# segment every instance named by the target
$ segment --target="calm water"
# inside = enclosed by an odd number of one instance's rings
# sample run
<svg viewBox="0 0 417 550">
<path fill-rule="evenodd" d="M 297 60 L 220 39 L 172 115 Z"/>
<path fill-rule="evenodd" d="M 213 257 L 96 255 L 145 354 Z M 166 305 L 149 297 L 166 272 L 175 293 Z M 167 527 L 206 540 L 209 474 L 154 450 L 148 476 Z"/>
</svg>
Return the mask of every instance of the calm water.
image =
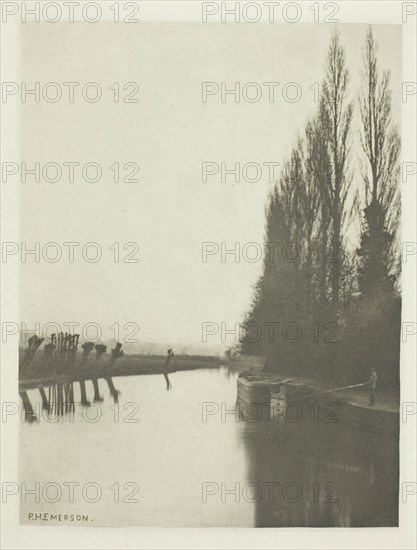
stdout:
<svg viewBox="0 0 417 550">
<path fill-rule="evenodd" d="M 235 408 L 237 374 L 223 368 L 174 373 L 169 377 L 173 388 L 168 392 L 163 375 L 116 378 L 112 381 L 120 394 L 118 405 L 113 403 L 106 380 L 99 380 L 99 389 L 105 400 L 86 409 L 76 405 L 74 414 L 64 414 L 56 423 L 57 415 L 44 412 L 36 423 L 21 423 L 20 478 L 30 489 L 39 481 L 39 504 L 29 494 L 21 507 L 21 520 L 26 522 L 30 513 L 71 514 L 89 516 L 84 525 L 203 526 L 392 526 L 397 524 L 398 474 L 397 442 L 394 437 L 383 436 L 346 427 L 343 423 L 325 423 L 305 413 L 301 421 L 281 424 L 237 421 L 234 414 L 223 414 Z M 27 392 L 33 406 L 40 401 L 39 390 Z M 86 387 L 88 399 L 93 400 L 93 384 L 87 380 Z M 74 383 L 74 400 L 80 402 L 79 383 Z M 203 423 L 203 407 L 211 413 Z M 72 500 L 68 483 L 74 483 Z"/>
</svg>

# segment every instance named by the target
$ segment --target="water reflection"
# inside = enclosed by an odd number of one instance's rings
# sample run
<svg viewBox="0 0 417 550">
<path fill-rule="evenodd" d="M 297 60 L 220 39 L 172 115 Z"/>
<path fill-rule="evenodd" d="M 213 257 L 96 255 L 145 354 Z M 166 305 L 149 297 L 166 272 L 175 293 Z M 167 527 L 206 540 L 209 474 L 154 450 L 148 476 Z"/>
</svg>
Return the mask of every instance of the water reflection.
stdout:
<svg viewBox="0 0 417 550">
<path fill-rule="evenodd" d="M 32 423 L 38 421 L 38 414 L 46 419 L 56 417 L 62 417 L 67 414 L 74 413 L 75 408 L 78 403 L 75 399 L 74 386 L 78 383 L 80 399 L 79 403 L 82 407 L 86 408 L 91 406 L 91 401 L 96 402 L 103 402 L 105 398 L 100 395 L 99 384 L 99 378 L 91 379 L 92 385 L 92 401 L 88 396 L 91 392 L 87 386 L 87 381 L 83 379 L 76 381 L 56 384 L 38 388 L 40 396 L 40 402 L 35 399 L 33 407 L 27 391 L 19 391 L 22 402 L 24 414 L 23 418 L 27 422 Z M 117 390 L 111 377 L 104 378 L 108 386 L 109 392 L 114 404 L 118 403 L 121 391 Z M 40 413 L 39 403 L 41 403 L 42 413 Z"/>
<path fill-rule="evenodd" d="M 38 388 L 42 404 L 42 410 L 53 416 L 61 417 L 75 410 L 74 389 L 74 384 L 78 382 L 80 391 L 80 406 L 85 407 L 91 407 L 91 402 L 87 394 L 86 380 L 91 380 L 93 385 L 93 401 L 97 403 L 105 400 L 100 394 L 97 372 L 102 356 L 107 352 L 107 346 L 87 341 L 82 346 L 81 360 L 77 366 L 76 361 L 80 334 L 60 333 L 51 335 L 51 341 L 44 346 L 44 354 L 40 364 L 34 364 L 35 354 L 44 340 L 33 335 L 28 341 L 28 346 L 19 367 L 22 380 L 29 379 L 29 386 L 31 378 L 42 376 L 59 375 L 64 375 L 69 379 L 65 382 L 46 386 Z M 38 420 L 35 410 L 31 403 L 27 391 L 21 390 L 19 393 L 22 400 L 25 421 L 32 423 Z M 124 355 L 121 343 L 116 343 L 107 366 L 109 369 L 114 366 L 115 362 Z M 120 393 L 115 387 L 111 376 L 103 375 L 115 404 L 118 403 Z M 93 349 L 97 350 L 94 362 L 89 364 L 89 356 Z"/>
<path fill-rule="evenodd" d="M 114 482 L 136 481 L 140 487 L 140 501 L 135 507 L 113 502 L 111 492 L 93 507 L 81 501 L 59 503 L 64 514 L 73 511 L 92 514 L 97 525 L 108 525 L 122 521 L 127 525 L 156 526 L 325 527 L 394 526 L 398 524 L 398 434 L 378 434 L 353 428 L 342 422 L 335 424 L 314 423 L 312 414 L 308 421 L 295 423 L 247 422 L 237 421 L 232 413 L 222 421 L 220 412 L 203 424 L 201 414 L 202 402 L 224 404 L 231 411 L 236 395 L 237 373 L 223 368 L 177 373 L 174 388 L 167 393 L 159 376 L 99 377 L 20 392 L 27 420 L 33 421 L 38 414 L 43 417 L 35 429 L 28 427 L 22 431 L 21 473 L 24 481 L 51 482 L 47 472 L 53 472 L 54 480 L 62 483 L 68 480 L 67 460 L 63 460 L 63 449 L 71 448 L 71 463 L 81 465 L 74 473 L 82 483 L 99 482 L 106 488 Z M 84 401 L 85 406 L 103 400 L 98 420 L 92 415 L 91 420 L 77 404 Z M 204 502 L 202 498 L 202 485 L 205 481 L 214 484 L 220 490 Z M 222 501 L 220 489 L 223 483 L 228 489 L 240 484 L 240 502 L 229 493 Z M 85 456 L 99 456 L 105 452 L 106 460 L 85 462 Z M 120 400 L 120 389 L 124 394 L 116 415 L 113 404 Z M 52 439 L 55 445 L 41 446 L 38 441 Z M 29 502 L 23 509 L 25 513 L 33 510 Z M 60 423 L 48 420 L 60 416 Z"/>
<path fill-rule="evenodd" d="M 295 527 L 299 526 L 326 527 L 398 526 L 398 434 L 378 434 L 353 428 L 341 422 L 337 424 L 282 424 L 278 426 L 269 424 L 247 424 L 243 433 L 248 471 L 248 479 L 257 484 L 249 497 L 255 500 L 255 524 L 259 527 Z"/>
<path fill-rule="evenodd" d="M 100 394 L 98 370 L 103 356 L 107 350 L 107 346 L 87 341 L 81 345 L 82 350 L 81 359 L 77 366 L 76 360 L 79 338 L 77 334 L 60 333 L 51 335 L 51 342 L 44 346 L 44 354 L 41 365 L 41 371 L 47 374 L 62 373 L 69 377 L 69 381 L 39 388 L 42 404 L 42 410 L 55 416 L 61 416 L 74 411 L 75 404 L 74 397 L 74 383 L 78 383 L 80 391 L 80 405 L 85 408 L 91 406 L 91 400 L 88 395 L 86 382 L 91 379 L 93 386 L 93 403 L 99 403 L 104 401 L 104 397 Z M 20 366 L 20 372 L 28 377 L 28 368 L 32 369 L 32 375 L 39 375 L 34 367 L 33 362 L 36 352 L 44 340 L 35 336 L 29 339 L 27 348 Z M 31 423 L 37 420 L 37 416 L 26 391 L 21 390 L 20 395 L 22 400 L 25 420 Z M 167 356 L 162 372 L 166 383 L 166 391 L 172 390 L 172 385 L 168 374 L 174 371 L 169 367 L 174 354 L 173 349 L 168 349 Z M 104 379 L 115 404 L 119 402 L 120 391 L 116 388 L 111 376 L 101 373 L 100 377 Z M 111 350 L 111 355 L 105 370 L 111 371 L 116 361 L 124 355 L 121 343 L 116 343 L 115 348 Z M 89 361 L 89 356 L 94 348 L 96 352 L 94 362 Z"/>
<path fill-rule="evenodd" d="M 36 421 L 37 417 L 30 400 L 26 391 L 19 391 L 19 394 L 21 398 L 23 407 L 25 421 L 31 423 Z"/>
</svg>

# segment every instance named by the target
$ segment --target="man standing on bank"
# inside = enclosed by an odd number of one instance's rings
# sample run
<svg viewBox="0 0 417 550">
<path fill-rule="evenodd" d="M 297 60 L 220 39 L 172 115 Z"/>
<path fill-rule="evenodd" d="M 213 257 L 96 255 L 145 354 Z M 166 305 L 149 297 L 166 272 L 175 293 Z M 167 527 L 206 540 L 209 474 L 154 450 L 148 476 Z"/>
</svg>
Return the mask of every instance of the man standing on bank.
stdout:
<svg viewBox="0 0 417 550">
<path fill-rule="evenodd" d="M 170 348 L 167 352 L 167 358 L 164 365 L 163 374 L 165 378 L 166 382 L 166 388 L 168 392 L 172 387 L 172 385 L 168 377 L 169 368 L 169 364 L 174 354 L 173 350 Z"/>
<path fill-rule="evenodd" d="M 372 407 L 375 405 L 377 380 L 378 378 L 375 368 L 371 367 L 371 374 L 369 379 L 366 384 L 369 386 L 369 406 Z"/>
</svg>

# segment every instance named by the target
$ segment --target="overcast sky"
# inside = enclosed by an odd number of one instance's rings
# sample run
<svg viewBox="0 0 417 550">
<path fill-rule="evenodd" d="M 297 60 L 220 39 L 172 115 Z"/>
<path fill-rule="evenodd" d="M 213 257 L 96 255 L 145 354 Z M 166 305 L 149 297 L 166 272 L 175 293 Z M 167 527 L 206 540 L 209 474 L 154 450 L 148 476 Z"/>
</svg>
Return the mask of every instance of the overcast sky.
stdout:
<svg viewBox="0 0 417 550">
<path fill-rule="evenodd" d="M 270 185 L 266 168 L 258 183 L 235 183 L 229 176 L 224 184 L 218 175 L 202 182 L 202 162 L 248 163 L 283 162 L 315 107 L 313 85 L 322 81 L 331 25 L 276 25 L 172 24 L 137 25 L 85 24 L 49 25 L 46 32 L 38 33 L 39 25 L 24 25 L 22 39 L 22 82 L 80 82 L 72 105 L 65 99 L 55 103 L 29 101 L 21 106 L 22 161 L 100 163 L 104 176 L 98 183 L 85 182 L 81 176 L 69 184 L 65 171 L 59 183 L 34 183 L 31 177 L 21 187 L 21 239 L 31 247 L 34 242 L 98 242 L 104 254 L 98 263 L 87 263 L 76 248 L 74 262 L 34 263 L 30 256 L 22 267 L 21 286 L 21 314 L 28 325 L 38 322 L 93 321 L 102 324 L 105 336 L 113 322 L 138 324 L 140 341 L 201 345 L 202 322 L 227 323 L 230 327 L 240 320 L 250 304 L 251 287 L 261 272 L 262 262 L 235 261 L 231 255 L 223 264 L 219 253 L 202 263 L 202 242 L 225 242 L 231 249 L 235 243 L 263 243 L 265 201 Z M 381 67 L 391 69 L 396 119 L 398 119 L 401 76 L 401 30 L 399 26 L 376 26 L 375 31 Z M 258 103 L 220 101 L 220 94 L 208 97 L 206 104 L 201 101 L 202 82 L 260 83 L 263 94 Z M 351 92 L 356 98 L 366 25 L 340 26 L 351 76 Z M 114 182 L 110 165 L 135 161 L 140 166 L 139 183 Z M 113 103 L 110 86 L 117 82 L 122 84 L 137 81 L 139 103 Z M 110 245 L 120 242 L 121 259 L 134 248 L 123 252 L 123 243 L 136 242 L 139 246 L 138 263 L 115 263 Z M 81 100 L 80 87 L 91 81 L 100 83 L 104 98 L 95 104 Z M 297 81 L 302 91 L 302 99 L 293 103 L 284 101 L 281 94 L 283 84 Z M 270 103 L 264 82 L 280 82 L 274 103 Z M 218 333 L 201 350 L 224 349 Z"/>
</svg>

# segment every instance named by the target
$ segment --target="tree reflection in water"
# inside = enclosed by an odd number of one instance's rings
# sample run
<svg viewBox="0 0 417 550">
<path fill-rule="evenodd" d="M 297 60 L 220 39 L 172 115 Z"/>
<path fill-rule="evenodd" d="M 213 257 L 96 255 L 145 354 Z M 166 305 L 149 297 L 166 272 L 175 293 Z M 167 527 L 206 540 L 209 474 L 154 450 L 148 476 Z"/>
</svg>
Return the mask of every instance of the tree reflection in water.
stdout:
<svg viewBox="0 0 417 550">
<path fill-rule="evenodd" d="M 255 511 L 255 526 L 260 527 L 295 527 L 300 526 L 335 527 L 398 526 L 398 490 L 399 482 L 398 433 L 377 433 L 348 426 L 342 422 L 333 424 L 311 422 L 300 423 L 262 424 L 245 423 L 243 437 L 248 467 L 247 479 L 254 483 L 252 492 L 248 490 L 247 498 L 254 501 Z"/>
</svg>

